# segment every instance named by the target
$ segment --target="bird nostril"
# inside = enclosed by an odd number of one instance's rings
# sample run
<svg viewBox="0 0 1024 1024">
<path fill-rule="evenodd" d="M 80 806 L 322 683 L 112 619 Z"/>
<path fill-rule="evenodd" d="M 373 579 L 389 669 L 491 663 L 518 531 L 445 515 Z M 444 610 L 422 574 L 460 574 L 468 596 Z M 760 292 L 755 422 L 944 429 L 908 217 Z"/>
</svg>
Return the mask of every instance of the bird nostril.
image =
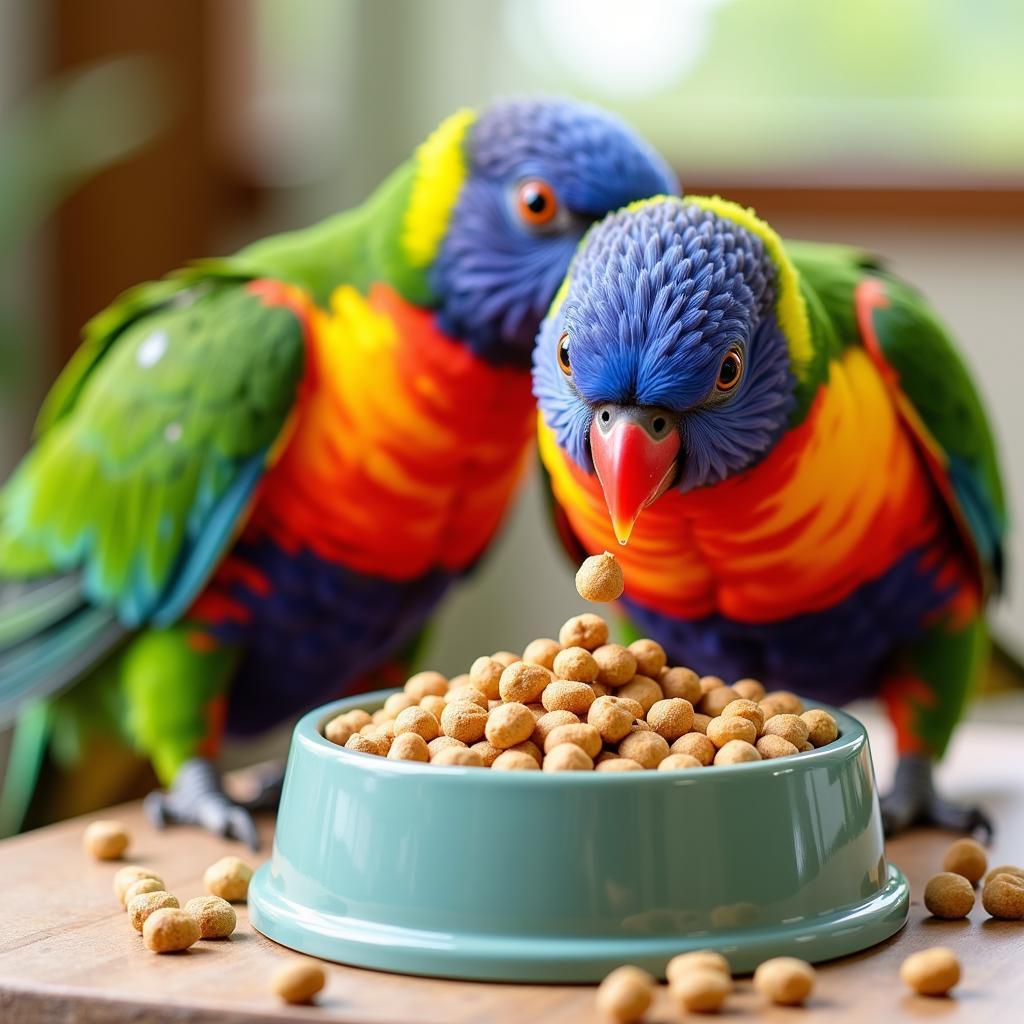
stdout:
<svg viewBox="0 0 1024 1024">
<path fill-rule="evenodd" d="M 652 427 L 656 434 L 660 434 L 665 428 L 666 422 L 664 417 L 658 416 L 652 422 Z"/>
</svg>

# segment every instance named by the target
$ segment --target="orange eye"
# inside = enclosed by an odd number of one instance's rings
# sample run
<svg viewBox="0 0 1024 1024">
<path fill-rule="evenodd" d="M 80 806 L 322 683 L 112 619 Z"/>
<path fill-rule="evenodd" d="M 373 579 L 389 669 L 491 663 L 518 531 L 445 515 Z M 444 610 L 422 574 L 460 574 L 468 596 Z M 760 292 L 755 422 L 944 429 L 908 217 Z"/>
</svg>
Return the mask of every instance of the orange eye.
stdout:
<svg viewBox="0 0 1024 1024">
<path fill-rule="evenodd" d="M 572 373 L 569 348 L 569 337 L 567 332 L 563 332 L 558 340 L 557 349 L 557 357 L 559 366 L 563 373 L 568 377 Z"/>
<path fill-rule="evenodd" d="M 737 348 L 731 348 L 726 354 L 721 364 L 716 383 L 716 389 L 720 392 L 728 392 L 734 389 L 741 379 L 743 368 L 742 356 Z"/>
<path fill-rule="evenodd" d="M 532 226 L 542 226 L 551 222 L 558 212 L 558 202 L 550 185 L 539 179 L 531 179 L 521 183 L 518 187 L 517 196 L 517 205 L 518 213 L 525 223 Z"/>
</svg>

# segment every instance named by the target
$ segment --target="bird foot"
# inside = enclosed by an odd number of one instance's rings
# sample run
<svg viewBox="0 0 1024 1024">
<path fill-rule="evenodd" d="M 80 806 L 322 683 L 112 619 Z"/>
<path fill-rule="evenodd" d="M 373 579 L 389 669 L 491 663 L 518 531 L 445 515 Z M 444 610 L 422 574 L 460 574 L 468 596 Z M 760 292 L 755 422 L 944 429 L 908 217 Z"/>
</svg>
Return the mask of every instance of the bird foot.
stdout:
<svg viewBox="0 0 1024 1024">
<path fill-rule="evenodd" d="M 253 850 L 258 849 L 260 844 L 257 828 L 249 810 L 231 800 L 223 791 L 218 773 L 211 763 L 205 759 L 195 758 L 182 765 L 170 789 L 166 791 L 153 791 L 144 799 L 144 811 L 154 826 L 161 829 L 170 824 L 190 824 L 197 825 L 212 833 L 244 842 Z"/>
<path fill-rule="evenodd" d="M 945 799 L 935 791 L 930 758 L 917 755 L 905 755 L 900 758 L 891 791 L 881 798 L 881 812 L 885 834 L 890 837 L 916 826 L 932 826 L 948 830 L 976 834 L 986 843 L 991 840 L 993 829 L 991 821 L 984 811 L 977 807 L 962 807 Z"/>
</svg>

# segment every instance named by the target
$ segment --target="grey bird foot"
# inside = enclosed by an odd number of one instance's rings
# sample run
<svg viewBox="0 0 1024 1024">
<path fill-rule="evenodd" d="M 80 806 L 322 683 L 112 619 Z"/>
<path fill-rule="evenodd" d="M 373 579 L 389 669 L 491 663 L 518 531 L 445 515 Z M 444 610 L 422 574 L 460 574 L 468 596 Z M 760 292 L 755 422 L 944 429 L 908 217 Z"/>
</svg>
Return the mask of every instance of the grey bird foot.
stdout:
<svg viewBox="0 0 1024 1024">
<path fill-rule="evenodd" d="M 218 773 L 208 760 L 195 758 L 182 765 L 170 790 L 150 792 L 144 800 L 144 811 L 151 822 L 159 829 L 171 824 L 190 824 L 197 825 L 212 833 L 242 841 L 255 851 L 260 844 L 257 828 L 249 810 L 232 801 L 223 791 Z"/>
<path fill-rule="evenodd" d="M 884 831 L 887 836 L 893 836 L 916 826 L 930 826 L 977 835 L 986 843 L 991 839 L 993 831 L 991 820 L 981 808 L 959 806 L 945 799 L 935 791 L 932 773 L 932 762 L 926 757 L 919 755 L 903 755 L 898 763 L 892 790 L 881 799 L 881 809 Z"/>
</svg>

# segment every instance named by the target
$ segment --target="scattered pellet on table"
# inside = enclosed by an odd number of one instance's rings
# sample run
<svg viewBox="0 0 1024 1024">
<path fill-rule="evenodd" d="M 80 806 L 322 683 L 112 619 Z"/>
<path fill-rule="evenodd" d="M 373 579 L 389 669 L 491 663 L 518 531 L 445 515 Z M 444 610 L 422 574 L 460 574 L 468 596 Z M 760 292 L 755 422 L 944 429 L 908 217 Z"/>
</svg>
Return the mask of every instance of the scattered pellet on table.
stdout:
<svg viewBox="0 0 1024 1024">
<path fill-rule="evenodd" d="M 718 750 L 713 762 L 715 766 L 731 765 L 761 760 L 761 756 L 753 745 L 743 740 L 735 739 L 728 742 Z"/>
<path fill-rule="evenodd" d="M 575 579 L 577 591 L 581 597 L 588 601 L 604 603 L 615 601 L 622 595 L 624 588 L 624 579 L 622 569 L 616 557 L 610 552 L 605 552 L 591 556 L 584 560 L 577 571 Z"/>
<path fill-rule="evenodd" d="M 832 715 L 821 709 L 811 709 L 800 716 L 808 728 L 808 741 L 816 748 L 824 746 L 834 741 L 838 736 L 838 724 Z"/>
<path fill-rule="evenodd" d="M 155 953 L 169 953 L 184 950 L 195 944 L 200 939 L 200 929 L 197 921 L 183 910 L 168 907 L 156 910 L 147 917 L 142 928 L 143 941 L 146 947 Z"/>
<path fill-rule="evenodd" d="M 1011 865 L 1000 865 L 990 869 L 985 877 L 986 884 L 999 874 L 1007 874 L 1015 876 L 1024 881 L 1024 868 Z"/>
<path fill-rule="evenodd" d="M 107 819 L 100 819 L 91 822 L 86 828 L 83 837 L 83 846 L 88 854 L 98 860 L 119 860 L 130 845 L 130 836 L 125 826 L 119 821 Z"/>
<path fill-rule="evenodd" d="M 975 840 L 970 838 L 961 838 L 952 843 L 945 853 L 942 864 L 943 871 L 950 872 L 963 876 L 973 885 L 983 878 L 988 866 L 987 854 L 983 846 Z M 811 743 L 815 742 L 812 736 Z"/>
<path fill-rule="evenodd" d="M 320 965 L 311 961 L 295 959 L 275 970 L 271 977 L 271 991 L 286 1003 L 299 1005 L 312 1003 L 315 997 L 323 988 L 326 982 L 325 972 Z"/>
<path fill-rule="evenodd" d="M 135 896 L 149 893 L 166 891 L 163 881 L 154 878 L 141 878 L 129 885 L 124 894 L 124 902 L 126 911 L 128 905 Z"/>
<path fill-rule="evenodd" d="M 234 932 L 237 922 L 236 912 L 229 902 L 217 896 L 210 895 L 197 897 L 188 900 L 183 910 L 197 922 L 201 939 L 220 939 L 228 937 Z"/>
<path fill-rule="evenodd" d="M 591 757 L 582 749 L 574 743 L 563 743 L 553 747 L 545 753 L 542 769 L 547 772 L 564 771 L 585 771 L 592 770 L 594 766 Z"/>
<path fill-rule="evenodd" d="M 126 902 L 125 897 L 127 890 L 133 883 L 142 879 L 151 879 L 158 882 L 161 890 L 166 888 L 162 878 L 149 869 L 136 865 L 128 865 L 119 869 L 114 875 L 113 884 L 115 894 L 119 903 L 124 907 Z"/>
<path fill-rule="evenodd" d="M 655 980 L 649 973 L 638 967 L 627 965 L 615 969 L 602 980 L 596 994 L 596 1004 L 599 1011 L 607 1018 L 619 1024 L 636 1024 L 641 1020 L 653 1001 L 655 990 Z"/>
<path fill-rule="evenodd" d="M 540 766 L 536 758 L 525 752 L 518 750 L 508 749 L 499 753 L 491 765 L 492 770 L 508 770 L 512 771 L 525 770 L 539 770 Z"/>
<path fill-rule="evenodd" d="M 716 970 L 731 978 L 731 968 L 729 962 L 723 955 L 711 950 L 698 950 L 680 954 L 670 959 L 666 967 L 666 978 L 670 984 L 688 971 L 698 968 Z"/>
<path fill-rule="evenodd" d="M 180 908 L 178 898 L 165 891 L 154 891 L 137 895 L 127 902 L 126 909 L 131 925 L 136 931 L 141 932 L 145 921 L 156 910 L 164 908 Z"/>
<path fill-rule="evenodd" d="M 484 764 L 480 754 L 472 748 L 464 747 L 446 747 L 431 757 L 431 763 L 437 765 L 483 768 Z"/>
<path fill-rule="evenodd" d="M 732 981 L 729 975 L 720 970 L 709 967 L 695 966 L 678 974 L 669 986 L 669 992 L 674 1001 L 685 1011 L 708 1013 L 715 1012 L 719 1010 L 732 989 Z"/>
<path fill-rule="evenodd" d="M 813 967 L 805 961 L 795 957 L 778 957 L 763 962 L 756 969 L 753 978 L 754 988 L 772 1002 L 784 1006 L 794 1006 L 803 1004 L 812 992 L 815 983 L 816 973 Z"/>
<path fill-rule="evenodd" d="M 584 613 L 566 620 L 559 632 L 559 642 L 564 647 L 578 646 L 590 651 L 608 643 L 609 631 L 606 621 L 593 613 Z"/>
<path fill-rule="evenodd" d="M 1005 873 L 996 875 L 986 882 L 982 891 L 982 904 L 987 913 L 992 917 L 1005 920 L 1024 920 L 1024 881 L 1016 875 Z"/>
<path fill-rule="evenodd" d="M 966 917 L 974 906 L 975 900 L 975 893 L 970 881 L 962 875 L 951 872 L 944 872 L 934 876 L 927 882 L 924 892 L 924 903 L 927 910 L 936 917 L 953 920 Z"/>
<path fill-rule="evenodd" d="M 395 737 L 386 756 L 391 760 L 412 761 L 425 763 L 430 760 L 430 754 L 427 742 L 420 733 L 413 732 L 406 732 Z"/>
<path fill-rule="evenodd" d="M 930 996 L 944 996 L 959 982 L 961 975 L 960 964 L 953 950 L 946 947 L 933 947 L 912 954 L 903 961 L 900 970 L 900 977 L 905 984 L 919 994 Z"/>
<path fill-rule="evenodd" d="M 237 857 L 227 856 L 220 859 L 205 870 L 203 877 L 204 886 L 210 895 L 218 896 L 229 902 L 244 902 L 247 898 L 249 883 L 254 872 L 249 864 Z"/>
</svg>

